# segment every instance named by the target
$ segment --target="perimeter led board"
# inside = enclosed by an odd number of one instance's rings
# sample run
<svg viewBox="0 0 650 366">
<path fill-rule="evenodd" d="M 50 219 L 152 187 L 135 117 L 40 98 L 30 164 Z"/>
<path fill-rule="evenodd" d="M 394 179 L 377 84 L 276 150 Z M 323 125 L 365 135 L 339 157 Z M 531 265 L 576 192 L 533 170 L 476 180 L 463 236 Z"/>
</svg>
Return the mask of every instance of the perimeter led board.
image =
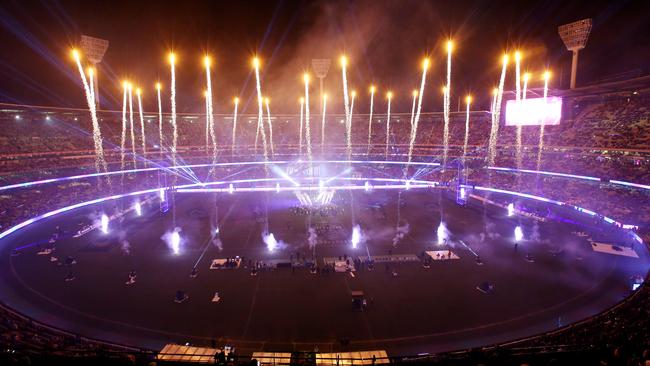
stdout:
<svg viewBox="0 0 650 366">
<path fill-rule="evenodd" d="M 544 98 L 534 98 L 517 101 L 515 100 L 508 100 L 506 106 L 506 125 L 511 126 L 515 126 L 519 125 L 523 126 L 540 125 L 558 125 L 561 119 L 562 103 L 562 99 L 558 97 L 548 97 L 545 102 Z"/>
</svg>

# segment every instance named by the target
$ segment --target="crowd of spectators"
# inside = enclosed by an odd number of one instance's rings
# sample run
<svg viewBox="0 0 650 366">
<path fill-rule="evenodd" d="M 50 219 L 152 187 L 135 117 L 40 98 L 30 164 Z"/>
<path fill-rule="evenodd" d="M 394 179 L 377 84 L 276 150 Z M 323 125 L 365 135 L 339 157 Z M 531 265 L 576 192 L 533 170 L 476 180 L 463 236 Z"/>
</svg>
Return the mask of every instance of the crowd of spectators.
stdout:
<svg viewBox="0 0 650 366">
<path fill-rule="evenodd" d="M 615 179 L 650 185 L 650 101 L 644 91 L 640 93 L 611 93 L 606 95 L 576 97 L 565 101 L 565 118 L 560 125 L 545 127 L 545 146 L 540 170 L 592 176 L 606 179 L 598 182 L 524 173 L 502 172 L 485 169 L 484 162 L 491 125 L 491 114 L 487 112 L 471 112 L 470 120 L 467 181 L 471 184 L 495 187 L 539 195 L 589 209 L 624 223 L 640 225 L 639 234 L 650 243 L 650 195 L 647 190 L 616 185 L 606 182 Z M 95 172 L 91 125 L 86 112 L 3 110 L 0 114 L 0 186 L 19 182 Z M 584 346 L 586 351 L 597 349 L 596 358 L 607 364 L 636 364 L 648 359 L 650 306 L 648 286 L 643 286 L 639 293 L 611 311 L 575 326 L 518 343 L 516 347 Z M 157 172 L 115 175 L 110 178 L 91 178 L 0 192 L 0 231 L 45 212 L 102 195 L 145 189 L 155 185 L 159 177 Z M 33 354 L 43 353 L 73 355 L 80 349 L 85 352 L 97 353 L 121 348 L 102 344 L 39 325 L 7 308 L 0 307 L 0 345 L 4 349 L 29 349 Z M 372 130 L 368 131 L 368 116 L 353 117 L 352 132 L 353 155 L 381 161 L 388 153 L 393 160 L 403 160 L 407 152 L 410 135 L 409 115 L 398 114 L 391 116 L 388 149 L 386 145 L 386 115 L 376 114 L 371 122 Z M 245 115 L 238 119 L 236 146 L 232 146 L 232 117 L 216 116 L 216 131 L 219 161 L 260 159 L 262 142 L 255 150 L 257 117 Z M 204 115 L 188 115 L 179 117 L 179 160 L 185 163 L 211 162 L 211 147 L 206 148 Z M 346 136 L 344 117 L 333 115 L 326 119 L 325 146 L 321 146 L 320 116 L 312 116 L 311 136 L 314 157 L 344 157 Z M 443 121 L 441 115 L 424 113 L 415 139 L 414 160 L 434 161 L 442 152 Z M 299 146 L 298 116 L 278 116 L 273 119 L 273 158 L 305 156 L 307 146 Z M 136 137 L 137 167 L 153 166 L 154 162 L 169 161 L 170 137 L 159 141 L 157 116 L 145 115 L 148 154 L 143 153 L 137 128 Z M 111 170 L 120 169 L 121 112 L 100 112 L 100 119 L 107 161 Z M 501 125 L 495 166 L 515 167 L 515 127 Z M 523 127 L 523 169 L 537 169 L 539 126 Z M 462 157 L 465 128 L 465 113 L 451 113 L 449 160 Z M 419 177 L 448 183 L 457 177 L 456 171 L 434 169 Z M 396 177 L 403 173 L 400 167 L 385 167 L 385 172 Z M 165 116 L 162 136 L 171 136 L 171 125 Z M 500 355 L 495 348 L 493 355 L 481 352 L 486 364 Z M 126 168 L 133 168 L 131 155 L 126 155 Z M 200 176 L 208 176 L 209 168 L 194 172 Z M 130 135 L 127 133 L 126 148 L 131 151 Z M 476 355 L 467 351 L 465 361 Z M 248 175 L 263 174 L 254 169 Z M 4 357 L 20 361 L 5 352 Z M 445 360 L 454 361 L 449 354 Z"/>
</svg>

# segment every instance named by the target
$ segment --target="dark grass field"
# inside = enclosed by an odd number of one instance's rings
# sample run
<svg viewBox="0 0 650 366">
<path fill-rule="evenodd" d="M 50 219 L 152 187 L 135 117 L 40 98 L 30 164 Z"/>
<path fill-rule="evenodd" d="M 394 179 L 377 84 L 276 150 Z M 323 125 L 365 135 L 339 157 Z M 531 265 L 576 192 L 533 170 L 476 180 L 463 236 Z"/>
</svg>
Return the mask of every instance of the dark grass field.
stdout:
<svg viewBox="0 0 650 366">
<path fill-rule="evenodd" d="M 521 225 L 527 238 L 535 231 L 533 221 L 508 218 L 502 210 L 477 206 L 460 207 L 437 191 L 411 191 L 402 193 L 401 220 L 410 224 L 410 233 L 395 247 L 391 246 L 397 219 L 397 192 L 354 193 L 354 221 L 362 226 L 367 241 L 354 250 L 346 240 L 351 233 L 350 193 L 336 192 L 333 203 L 343 211 L 335 217 L 312 217 L 312 223 L 338 224 L 342 229 L 329 236 L 344 239 L 342 243 L 317 244 L 314 253 L 307 245 L 307 218 L 290 210 L 299 203 L 293 194 L 239 194 L 218 196 L 218 216 L 215 212 L 215 196 L 206 194 L 178 194 L 175 219 L 185 243 L 176 256 L 160 238 L 173 224 L 172 212 L 160 215 L 156 201 L 145 206 L 142 218 L 130 213 L 122 223 L 112 222 L 108 236 L 97 230 L 75 240 L 70 234 L 89 222 L 92 212 L 109 207 L 80 209 L 38 223 L 4 240 L 0 259 L 2 302 L 38 320 L 90 337 L 157 349 L 168 342 L 235 344 L 241 352 L 257 350 L 296 350 L 385 349 L 395 355 L 458 349 L 509 340 L 542 332 L 586 317 L 609 307 L 630 293 L 629 277 L 647 268 L 647 256 L 635 259 L 593 252 L 585 239 L 572 234 L 576 227 L 556 222 L 538 224 L 541 240 L 520 242 L 517 252 L 513 247 L 513 227 Z M 376 266 L 375 271 L 359 270 L 354 278 L 345 273 L 313 274 L 303 267 L 261 270 L 254 278 L 247 267 L 249 259 L 266 261 L 315 256 L 321 266 L 325 257 L 395 254 L 416 254 L 436 248 L 450 249 L 462 259 L 435 263 L 427 270 L 418 262 Z M 10 256 L 10 249 L 49 239 L 57 224 L 66 232 L 56 244 L 56 257 L 74 256 L 78 263 L 68 267 L 49 262 L 49 256 L 37 256 L 38 245 L 28 246 L 17 256 Z M 269 229 L 285 246 L 269 253 L 261 238 L 265 201 L 269 201 Z M 244 262 L 239 269 L 209 270 L 211 259 L 244 256 Z M 366 312 L 352 311 L 350 290 L 363 290 L 371 302 Z M 436 230 L 442 215 L 453 238 L 446 245 L 436 245 Z M 222 251 L 210 243 L 211 220 L 219 222 Z M 177 290 L 184 290 L 190 298 L 180 305 L 172 301 Z M 486 295 L 475 288 L 486 280 L 494 285 L 494 291 Z M 137 282 L 129 286 L 124 284 L 131 269 L 137 270 Z M 476 265 L 473 254 L 458 241 L 463 241 L 482 258 L 484 265 Z M 131 246 L 127 255 L 119 245 L 125 238 Z M 77 276 L 73 282 L 63 281 L 70 270 Z M 221 302 L 210 302 L 216 290 L 220 293 Z M 188 276 L 196 263 L 198 271 L 196 279 Z M 524 259 L 526 252 L 535 256 L 532 263 Z M 480 240 L 487 225 L 489 236 Z"/>
</svg>

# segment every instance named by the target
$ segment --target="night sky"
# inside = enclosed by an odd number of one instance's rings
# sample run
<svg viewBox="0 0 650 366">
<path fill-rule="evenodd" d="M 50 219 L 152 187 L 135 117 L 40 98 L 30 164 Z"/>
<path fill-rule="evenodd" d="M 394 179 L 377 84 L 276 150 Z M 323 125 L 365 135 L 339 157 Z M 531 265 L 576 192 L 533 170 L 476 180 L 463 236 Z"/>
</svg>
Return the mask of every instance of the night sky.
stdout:
<svg viewBox="0 0 650 366">
<path fill-rule="evenodd" d="M 650 1 L 466 1 L 462 0 L 436 1 L 203 1 L 0 1 L 0 98 L 2 102 L 52 106 L 85 107 L 81 84 L 69 52 L 83 34 L 110 40 L 110 46 L 98 71 L 102 108 L 121 109 L 121 80 L 128 78 L 143 88 L 145 109 L 155 110 L 154 84 L 159 79 L 164 88 L 169 85 L 169 69 L 165 56 L 172 48 L 178 56 L 178 112 L 200 112 L 203 107 L 202 94 L 206 82 L 201 57 L 207 52 L 214 58 L 213 85 L 216 113 L 230 113 L 232 97 L 239 95 L 247 112 L 254 112 L 254 80 L 251 74 L 251 57 L 257 53 L 262 61 L 263 93 L 270 96 L 272 112 L 298 113 L 298 99 L 302 94 L 301 74 L 309 67 L 311 58 L 333 58 L 332 66 L 325 82 L 333 110 L 342 111 L 341 81 L 338 57 L 345 52 L 350 60 L 349 85 L 359 92 L 359 112 L 367 112 L 368 87 L 373 82 L 380 88 L 382 97 L 389 87 L 395 94 L 395 110 L 410 111 L 410 92 L 419 85 L 421 59 L 428 54 L 433 63 L 427 82 L 424 111 L 442 110 L 441 88 L 445 77 L 445 42 L 451 36 L 456 44 L 452 65 L 452 110 L 458 98 L 470 92 L 478 99 L 478 108 L 487 108 L 490 91 L 499 78 L 499 60 L 504 51 L 523 50 L 522 68 L 538 75 L 547 67 L 553 71 L 553 88 L 563 88 L 568 85 L 571 57 L 557 34 L 558 25 L 586 18 L 593 18 L 594 24 L 586 49 L 581 52 L 578 83 L 586 84 L 623 72 L 647 74 L 650 70 Z M 317 97 L 317 84 L 311 91 Z M 507 83 L 513 85 L 513 76 Z"/>
</svg>

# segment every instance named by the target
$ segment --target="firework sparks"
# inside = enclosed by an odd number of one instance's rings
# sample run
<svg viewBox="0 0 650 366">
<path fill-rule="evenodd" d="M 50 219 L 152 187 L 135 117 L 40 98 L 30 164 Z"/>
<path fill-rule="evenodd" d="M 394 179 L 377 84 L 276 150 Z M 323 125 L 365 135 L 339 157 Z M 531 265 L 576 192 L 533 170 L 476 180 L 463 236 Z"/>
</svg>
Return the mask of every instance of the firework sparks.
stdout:
<svg viewBox="0 0 650 366">
<path fill-rule="evenodd" d="M 160 83 L 156 83 L 157 98 L 158 106 L 158 116 L 159 138 L 159 145 L 160 159 L 162 160 L 163 149 L 162 144 L 163 146 L 163 142 L 162 121 L 163 121 L 162 114 L 161 92 L 161 85 Z"/>
<path fill-rule="evenodd" d="M 212 94 L 211 71 L 210 67 L 212 62 L 210 56 L 204 56 L 204 65 L 206 69 L 206 100 L 208 108 L 207 109 L 207 123 L 208 131 L 212 145 L 213 157 L 213 162 L 216 162 L 217 146 L 215 131 L 214 120 L 213 101 Z"/>
<path fill-rule="evenodd" d="M 516 103 L 519 104 L 521 100 L 521 54 L 519 51 L 515 51 L 515 74 L 516 80 L 515 91 Z M 516 127 L 516 162 L 517 168 L 521 169 L 522 163 L 522 126 L 518 123 Z"/>
<path fill-rule="evenodd" d="M 410 115 L 410 123 L 411 129 L 413 128 L 413 124 L 414 118 L 415 109 L 417 102 L 417 96 L 418 92 L 417 90 L 413 90 L 412 93 L 412 107 Z"/>
<path fill-rule="evenodd" d="M 93 128 L 93 139 L 96 157 L 95 166 L 98 172 L 102 169 L 107 172 L 107 166 L 104 157 L 102 142 L 101 132 L 98 121 L 96 111 L 96 106 L 94 98 L 94 92 L 91 92 L 80 60 L 81 56 L 77 50 L 72 50 L 72 55 L 77 66 L 82 80 L 88 106 L 90 111 Z"/>
<path fill-rule="evenodd" d="M 426 76 L 429 65 L 429 59 L 424 59 L 422 66 L 423 68 L 420 89 L 418 96 L 417 108 L 416 111 L 411 128 L 411 133 L 409 143 L 409 147 L 407 160 L 407 164 L 411 162 L 412 156 L 413 147 L 416 139 L 419 120 L 421 112 L 422 101 L 423 97 L 426 80 Z"/>
<path fill-rule="evenodd" d="M 273 130 L 272 121 L 269 104 L 270 102 L 269 98 L 265 98 L 265 103 L 267 114 L 267 121 L 269 129 L 269 142 L 271 154 L 274 155 L 273 136 Z"/>
<path fill-rule="evenodd" d="M 356 92 L 352 90 L 351 95 L 351 99 L 348 120 L 347 118 L 346 124 L 347 152 L 347 156 L 348 160 L 351 160 L 352 150 L 352 118 L 354 106 L 355 96 L 356 98 Z"/>
<path fill-rule="evenodd" d="M 133 89 L 132 84 L 129 84 L 128 97 L 129 95 L 129 118 L 130 128 L 131 144 L 132 156 L 134 168 L 137 167 L 136 154 L 134 125 L 133 106 Z"/>
<path fill-rule="evenodd" d="M 122 118 L 121 142 L 120 156 L 121 162 L 121 170 L 124 170 L 125 162 L 125 154 L 126 132 L 127 123 L 126 110 L 128 90 L 128 83 L 129 82 L 125 81 L 122 83 L 123 87 L 123 95 Z"/>
<path fill-rule="evenodd" d="M 393 95 L 392 91 L 388 91 L 386 96 L 387 100 L 387 110 L 386 131 L 385 152 L 385 158 L 387 161 L 388 157 L 388 150 L 390 134 L 390 128 L 391 106 L 391 102 Z"/>
<path fill-rule="evenodd" d="M 231 145 L 232 153 L 234 156 L 234 153 L 236 145 L 236 136 L 237 120 L 238 112 L 239 98 L 235 96 L 234 101 L 233 124 L 232 127 L 232 140 Z"/>
<path fill-rule="evenodd" d="M 305 129 L 307 146 L 307 150 L 308 160 L 312 161 L 311 137 L 310 132 L 310 121 L 309 98 L 309 75 L 305 73 L 303 76 L 303 78 L 305 89 L 305 104 L 304 102 L 305 108 Z"/>
<path fill-rule="evenodd" d="M 299 138 L 299 155 L 303 154 L 302 153 L 303 139 L 303 121 L 304 105 L 305 101 L 303 96 L 300 99 L 300 117 Z"/>
<path fill-rule="evenodd" d="M 171 76 L 170 93 L 171 116 L 172 130 L 173 128 L 172 145 L 171 149 L 172 151 L 172 162 L 175 167 L 176 163 L 176 159 L 178 136 L 177 122 L 176 107 L 176 85 L 175 68 L 176 58 L 174 53 L 169 53 L 169 59 Z"/>
<path fill-rule="evenodd" d="M 321 132 L 321 155 L 325 154 L 324 153 L 325 137 L 326 112 L 327 102 L 327 95 L 323 93 L 322 104 L 322 111 Z"/>
<path fill-rule="evenodd" d="M 146 156 L 146 147 L 145 126 L 143 113 L 142 106 L 142 93 L 140 88 L 136 88 L 136 93 L 138 101 L 139 116 L 141 128 L 141 140 L 143 156 Z"/>
<path fill-rule="evenodd" d="M 544 144 L 544 137 L 545 117 L 540 125 L 539 142 L 538 148 L 537 165 L 537 170 L 540 170 L 541 168 L 542 152 Z M 544 102 L 546 105 L 548 94 L 548 86 L 551 75 L 550 71 L 546 71 L 543 76 L 544 80 L 544 84 L 543 95 Z"/>
<path fill-rule="evenodd" d="M 471 95 L 467 95 L 465 99 L 466 103 L 466 113 L 465 128 L 465 132 L 463 150 L 463 160 L 465 159 L 467 152 L 469 137 L 469 132 L 470 110 L 470 106 L 472 99 Z"/>
<path fill-rule="evenodd" d="M 488 163 L 494 166 L 496 154 L 496 146 L 498 134 L 501 104 L 508 61 L 508 55 L 503 55 L 502 68 L 499 84 L 499 86 L 494 95 L 491 132 L 490 134 L 488 150 Z"/>
<path fill-rule="evenodd" d="M 530 78 L 530 74 L 529 73 L 525 73 L 523 76 L 523 84 L 521 100 L 526 100 L 527 94 L 526 96 L 527 92 L 528 82 Z"/>
<path fill-rule="evenodd" d="M 370 101 L 369 119 L 368 124 L 368 136 L 367 153 L 369 156 L 370 152 L 371 144 L 372 122 L 373 113 L 374 105 L 374 97 L 375 91 L 376 89 L 374 85 L 370 87 L 370 94 L 371 92 Z"/>
<path fill-rule="evenodd" d="M 261 85 L 259 72 L 260 61 L 256 56 L 253 60 L 253 64 L 255 72 L 256 81 L 256 85 L 258 105 L 258 123 L 257 125 L 258 133 L 261 132 L 262 138 L 264 158 L 268 162 L 268 149 L 267 145 L 266 136 L 263 124 L 263 99 L 261 89 Z M 257 148 L 257 142 L 258 138 L 256 133 L 255 148 Z"/>
<path fill-rule="evenodd" d="M 444 127 L 443 136 L 443 171 L 446 164 L 449 146 L 449 121 L 450 107 L 451 85 L 451 58 L 453 47 L 453 43 L 450 39 L 446 44 L 447 54 L 447 74 L 446 83 L 444 91 L 443 100 L 444 105 L 443 110 Z"/>
</svg>

